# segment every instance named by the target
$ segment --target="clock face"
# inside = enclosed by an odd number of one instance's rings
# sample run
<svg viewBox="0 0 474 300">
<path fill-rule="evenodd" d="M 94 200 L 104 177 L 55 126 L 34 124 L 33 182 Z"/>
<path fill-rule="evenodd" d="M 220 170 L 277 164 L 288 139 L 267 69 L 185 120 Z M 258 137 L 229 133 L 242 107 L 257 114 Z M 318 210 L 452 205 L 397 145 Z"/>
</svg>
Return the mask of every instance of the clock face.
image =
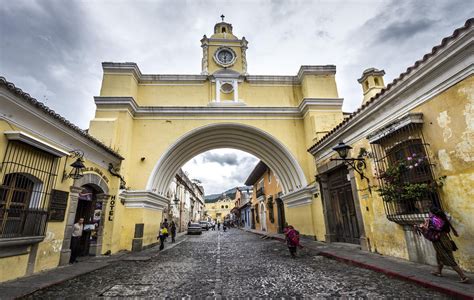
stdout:
<svg viewBox="0 0 474 300">
<path fill-rule="evenodd" d="M 219 64 L 226 67 L 232 65 L 235 61 L 236 56 L 235 55 L 234 51 L 233 51 L 229 48 L 221 48 L 216 51 L 215 58 L 218 64 Z"/>
</svg>

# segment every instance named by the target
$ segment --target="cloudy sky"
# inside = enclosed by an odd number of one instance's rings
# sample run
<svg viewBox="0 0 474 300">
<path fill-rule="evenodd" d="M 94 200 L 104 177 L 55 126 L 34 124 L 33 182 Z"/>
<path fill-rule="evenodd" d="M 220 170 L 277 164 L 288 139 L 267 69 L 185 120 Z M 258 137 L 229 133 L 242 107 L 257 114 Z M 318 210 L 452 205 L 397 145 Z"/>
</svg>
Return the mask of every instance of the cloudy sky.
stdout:
<svg viewBox="0 0 474 300">
<path fill-rule="evenodd" d="M 234 33 L 240 37 L 245 36 L 249 42 L 248 69 L 250 74 L 268 74 L 295 75 L 301 65 L 322 64 L 335 64 L 337 68 L 337 82 L 340 96 L 345 98 L 343 110 L 353 112 L 361 103 L 361 89 L 356 80 L 367 67 L 376 67 L 386 70 L 385 82 L 389 82 L 426 53 L 474 14 L 472 0 L 427 0 L 407 1 L 403 0 L 357 1 L 344 0 L 318 1 L 293 1 L 289 0 L 271 1 L 202 1 L 198 0 L 180 1 L 123 0 L 53 1 L 16 0 L 2 2 L 0 9 L 0 74 L 81 127 L 86 128 L 94 113 L 93 96 L 99 94 L 102 73 L 101 61 L 132 61 L 138 64 L 143 73 L 199 74 L 201 58 L 200 40 L 203 34 L 210 35 L 221 14 L 234 26 Z M 212 161 L 212 154 L 206 162 L 203 156 L 195 159 L 206 164 L 220 164 Z M 239 152 L 236 159 L 246 159 Z M 238 174 L 231 173 L 230 177 L 235 179 Z M 230 153 L 217 151 L 223 156 Z"/>
</svg>

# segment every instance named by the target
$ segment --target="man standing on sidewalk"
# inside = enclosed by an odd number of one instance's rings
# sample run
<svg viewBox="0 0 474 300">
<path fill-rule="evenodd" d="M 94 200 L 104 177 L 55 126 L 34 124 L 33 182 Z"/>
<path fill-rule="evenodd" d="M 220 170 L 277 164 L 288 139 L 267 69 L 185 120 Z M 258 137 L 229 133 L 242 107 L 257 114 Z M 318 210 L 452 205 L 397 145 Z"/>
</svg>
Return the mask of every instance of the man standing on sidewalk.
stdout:
<svg viewBox="0 0 474 300">
<path fill-rule="evenodd" d="M 79 250 L 80 242 L 82 235 L 84 227 L 83 222 L 84 224 L 84 218 L 80 218 L 77 223 L 74 224 L 73 227 L 71 242 L 71 254 L 69 263 L 72 264 L 76 262 L 77 262 L 77 258 Z"/>
</svg>

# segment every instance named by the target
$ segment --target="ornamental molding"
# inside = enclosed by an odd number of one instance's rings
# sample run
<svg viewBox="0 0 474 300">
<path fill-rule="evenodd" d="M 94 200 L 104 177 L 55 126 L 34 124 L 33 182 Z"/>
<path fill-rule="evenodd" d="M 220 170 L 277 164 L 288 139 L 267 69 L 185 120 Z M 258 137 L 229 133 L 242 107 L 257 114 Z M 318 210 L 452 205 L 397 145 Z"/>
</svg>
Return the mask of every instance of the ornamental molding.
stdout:
<svg viewBox="0 0 474 300">
<path fill-rule="evenodd" d="M 274 116 L 284 116 L 296 118 L 303 118 L 306 112 L 314 109 L 329 110 L 340 110 L 343 103 L 343 98 L 304 98 L 298 107 L 254 107 L 246 106 L 245 102 L 220 102 L 210 102 L 208 106 L 193 107 L 171 106 L 139 106 L 133 97 L 94 97 L 95 102 L 98 111 L 103 110 L 126 110 L 134 117 L 161 116 L 178 116 L 209 115 L 229 115 Z"/>
<path fill-rule="evenodd" d="M 280 197 L 281 200 L 282 198 L 283 203 L 287 205 L 288 208 L 295 207 L 310 205 L 312 202 L 313 193 L 314 187 L 310 186 L 308 186 L 295 191 L 294 191 Z"/>
<path fill-rule="evenodd" d="M 357 113 L 350 121 L 346 123 L 311 150 L 311 154 L 316 157 L 318 161 L 328 159 L 333 154 L 332 148 L 342 139 L 346 144 L 351 145 L 408 114 L 415 108 L 428 101 L 458 83 L 474 74 L 474 54 L 473 30 L 469 32 L 441 50 L 431 59 L 418 68 L 409 73 L 387 92 L 378 98 L 376 102 Z"/>
<path fill-rule="evenodd" d="M 212 75 L 205 73 L 199 75 L 189 74 L 142 74 L 137 64 L 132 62 L 119 63 L 111 62 L 103 62 L 102 66 L 104 74 L 123 75 L 128 75 L 132 74 L 139 85 L 164 83 L 162 84 L 176 85 L 176 82 L 184 83 L 203 84 L 208 80 L 212 79 Z M 336 66 L 332 65 L 320 65 L 306 66 L 301 66 L 296 76 L 288 75 L 250 75 L 246 74 L 246 70 L 243 71 L 244 74 L 240 74 L 242 78 L 251 84 L 287 85 L 300 85 L 304 76 L 309 75 L 334 75 L 336 72 Z M 227 45 L 217 45 L 223 48 L 227 48 L 235 53 L 236 52 Z M 214 60 L 216 55 L 212 55 Z M 235 59 L 237 59 L 237 55 L 235 55 Z M 245 60 L 243 56 L 241 60 Z"/>
<path fill-rule="evenodd" d="M 54 146 L 38 138 L 32 136 L 22 131 L 5 131 L 4 133 L 8 140 L 16 140 L 30 145 L 36 148 L 40 149 L 53 155 L 58 157 L 69 156 L 69 152 L 60 148 Z"/>
<path fill-rule="evenodd" d="M 411 113 L 399 119 L 398 119 L 384 127 L 370 134 L 367 138 L 371 144 L 377 143 L 381 139 L 396 131 L 401 129 L 411 124 L 423 124 L 423 113 Z"/>
<path fill-rule="evenodd" d="M 165 197 L 148 190 L 124 190 L 119 196 L 125 207 L 130 208 L 140 208 L 163 211 L 170 204 L 169 200 Z"/>
</svg>

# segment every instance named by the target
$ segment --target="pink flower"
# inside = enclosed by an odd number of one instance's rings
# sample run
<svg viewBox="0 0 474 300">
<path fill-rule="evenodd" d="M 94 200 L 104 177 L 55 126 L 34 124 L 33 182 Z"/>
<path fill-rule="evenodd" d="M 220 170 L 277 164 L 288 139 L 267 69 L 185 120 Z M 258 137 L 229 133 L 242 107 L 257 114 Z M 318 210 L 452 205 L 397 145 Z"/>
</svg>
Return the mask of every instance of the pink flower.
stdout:
<svg viewBox="0 0 474 300">
<path fill-rule="evenodd" d="M 407 160 L 411 161 L 412 159 L 412 157 L 408 157 Z"/>
<path fill-rule="evenodd" d="M 414 166 L 417 167 L 418 165 L 418 163 L 415 163 Z"/>
<path fill-rule="evenodd" d="M 410 164 L 409 169 L 413 169 L 413 165 L 412 167 Z"/>
</svg>

